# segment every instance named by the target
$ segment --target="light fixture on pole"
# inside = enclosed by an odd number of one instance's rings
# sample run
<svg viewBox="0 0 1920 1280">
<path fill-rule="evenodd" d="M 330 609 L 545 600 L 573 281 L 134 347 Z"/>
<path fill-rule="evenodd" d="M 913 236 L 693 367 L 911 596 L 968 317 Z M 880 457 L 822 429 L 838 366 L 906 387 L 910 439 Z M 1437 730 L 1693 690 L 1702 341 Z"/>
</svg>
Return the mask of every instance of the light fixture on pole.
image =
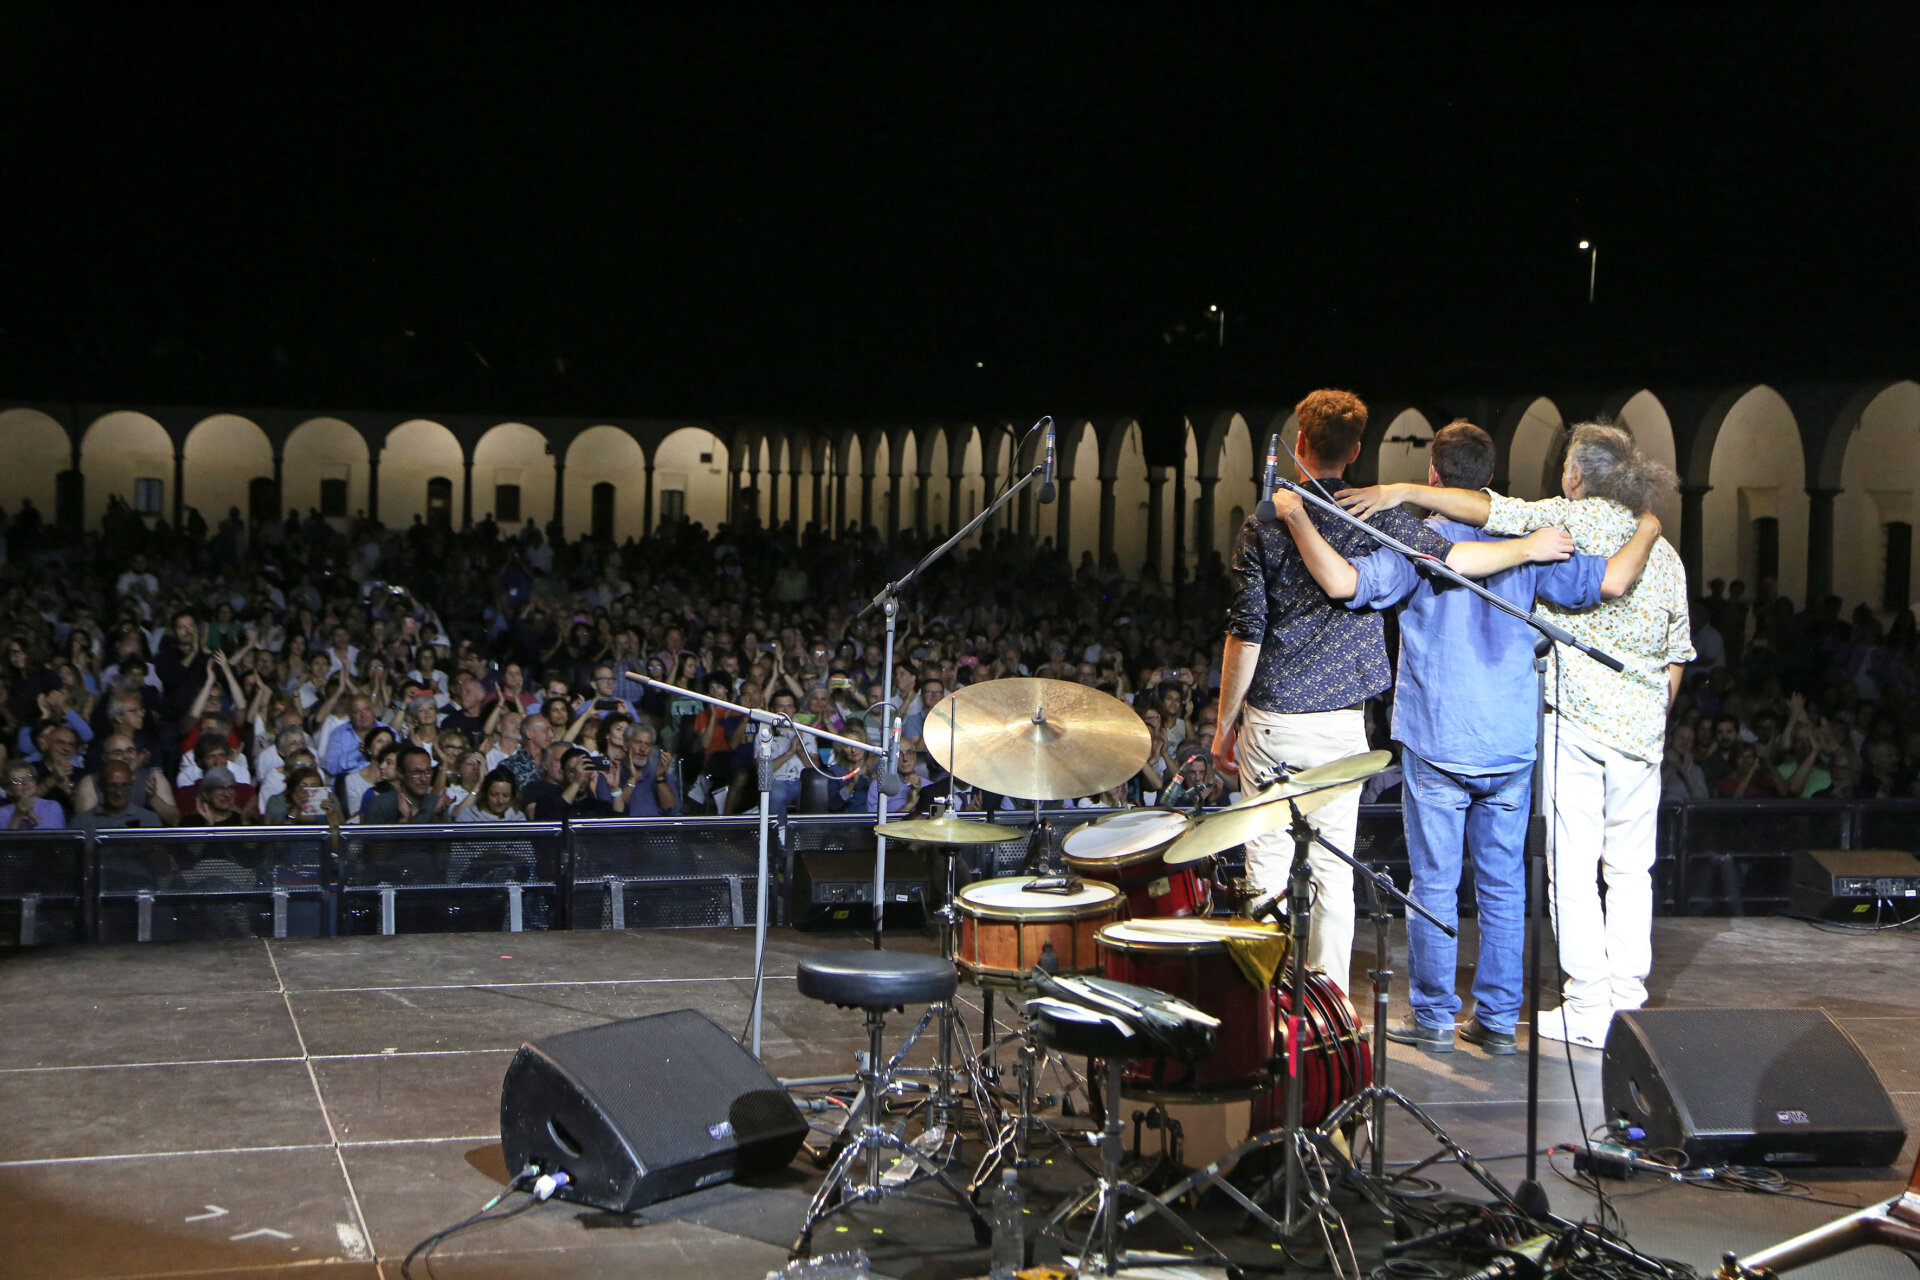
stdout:
<svg viewBox="0 0 1920 1280">
<path fill-rule="evenodd" d="M 1589 304 L 1594 303 L 1595 287 L 1597 272 L 1597 246 L 1585 239 L 1579 242 L 1578 248 L 1588 253 L 1590 259 L 1589 282 Z"/>
<path fill-rule="evenodd" d="M 1219 305 L 1209 305 L 1209 312 L 1216 317 L 1217 347 L 1224 348 L 1224 333 L 1225 313 Z"/>
</svg>

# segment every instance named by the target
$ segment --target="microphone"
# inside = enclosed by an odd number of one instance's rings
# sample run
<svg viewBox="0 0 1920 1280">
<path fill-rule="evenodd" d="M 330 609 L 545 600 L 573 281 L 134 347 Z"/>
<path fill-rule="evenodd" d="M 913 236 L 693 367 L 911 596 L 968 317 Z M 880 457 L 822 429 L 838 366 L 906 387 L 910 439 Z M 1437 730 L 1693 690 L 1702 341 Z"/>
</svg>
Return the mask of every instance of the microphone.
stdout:
<svg viewBox="0 0 1920 1280">
<path fill-rule="evenodd" d="M 1266 458 L 1264 476 L 1260 491 L 1261 496 L 1256 508 L 1256 518 L 1263 523 L 1272 523 L 1276 518 L 1276 509 L 1272 498 L 1277 472 L 1277 458 L 1280 438 L 1278 433 L 1274 433 L 1270 439 L 1270 443 Z"/>
<path fill-rule="evenodd" d="M 1056 470 L 1055 431 L 1053 422 L 1050 415 L 1043 419 L 1046 425 L 1042 482 L 1038 494 L 1038 502 L 1042 504 L 1052 503 L 1056 496 L 1055 474 Z"/>
</svg>

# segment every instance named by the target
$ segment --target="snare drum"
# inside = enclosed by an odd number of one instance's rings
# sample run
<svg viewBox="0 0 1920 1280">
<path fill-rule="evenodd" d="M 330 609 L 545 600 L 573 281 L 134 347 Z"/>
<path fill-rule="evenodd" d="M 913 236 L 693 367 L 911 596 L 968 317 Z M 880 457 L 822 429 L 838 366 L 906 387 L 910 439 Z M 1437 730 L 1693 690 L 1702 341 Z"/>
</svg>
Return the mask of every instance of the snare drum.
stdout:
<svg viewBox="0 0 1920 1280">
<path fill-rule="evenodd" d="M 1014 876 L 980 881 L 964 887 L 955 897 L 960 927 L 956 963 L 975 983 L 1023 984 L 1041 956 L 1045 943 L 1051 942 L 1062 974 L 1097 972 L 1101 965 L 1095 938 L 1101 927 L 1119 918 L 1123 897 L 1113 886 L 1093 880 L 1068 893 L 1034 891 L 1026 886 L 1035 882 L 1033 876 Z"/>
<path fill-rule="evenodd" d="M 1229 952 L 1227 939 L 1250 926 L 1228 922 L 1148 919 L 1119 922 L 1098 931 L 1106 978 L 1163 991 L 1180 997 L 1221 1021 L 1214 1052 L 1191 1065 L 1168 1059 L 1146 1059 L 1128 1063 L 1124 1078 L 1129 1093 L 1144 1096 L 1165 1095 L 1187 1099 L 1197 1094 L 1251 1096 L 1269 1091 L 1274 1080 L 1269 1067 L 1275 1051 L 1274 1007 L 1269 991 L 1245 979 Z"/>
<path fill-rule="evenodd" d="M 1127 897 L 1129 912 L 1133 918 L 1207 916 L 1211 909 L 1207 886 L 1192 865 L 1166 867 L 1163 857 L 1166 848 L 1189 828 L 1189 819 L 1183 814 L 1160 810 L 1131 810 L 1117 813 L 1074 828 L 1065 835 L 1061 847 L 1066 863 L 1079 875 L 1117 884 Z"/>
</svg>

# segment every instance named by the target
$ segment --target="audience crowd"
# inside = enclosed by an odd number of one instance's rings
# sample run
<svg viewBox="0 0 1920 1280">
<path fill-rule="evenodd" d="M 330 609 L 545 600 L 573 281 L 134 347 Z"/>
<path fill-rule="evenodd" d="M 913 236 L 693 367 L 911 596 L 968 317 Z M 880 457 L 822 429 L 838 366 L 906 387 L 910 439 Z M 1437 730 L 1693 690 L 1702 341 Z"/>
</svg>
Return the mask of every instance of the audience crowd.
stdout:
<svg viewBox="0 0 1920 1280">
<path fill-rule="evenodd" d="M 635 672 L 872 743 L 880 739 L 883 631 L 880 615 L 856 616 L 882 583 L 900 576 L 925 549 L 911 534 L 886 543 L 871 532 L 677 526 L 620 546 L 484 521 L 467 531 L 289 517 L 251 525 L 235 511 L 213 528 L 193 512 L 180 528 L 149 524 L 115 499 L 101 534 L 76 544 L 52 535 L 29 503 L 7 523 L 0 580 L 2 828 L 480 822 L 749 811 L 757 802 L 750 721 L 633 679 Z M 949 780 L 920 740 L 927 712 L 954 688 L 1023 674 L 1093 685 L 1129 703 L 1150 733 L 1150 761 L 1128 783 L 1078 804 L 1222 804 L 1236 797 L 1234 777 L 1209 760 L 1228 584 L 1217 555 L 1189 581 L 1164 584 L 1151 565 L 1136 581 L 1083 553 L 1076 568 L 1044 545 L 1004 531 L 929 568 L 900 611 L 893 678 L 904 743 L 895 813 L 923 813 L 950 794 Z M 1837 598 L 1802 611 L 1770 588 L 1714 582 L 1694 607 L 1698 660 L 1673 710 L 1664 782 L 1668 799 L 1920 796 L 1915 624 L 1911 611 L 1844 613 Z M 774 736 L 773 801 L 777 811 L 872 811 L 878 799 L 877 759 L 784 730 Z M 1390 706 L 1371 706 L 1374 742 L 1385 741 Z M 1373 782 L 1368 799 L 1394 799 L 1392 772 Z M 1017 803 L 971 793 L 968 805 Z"/>
</svg>

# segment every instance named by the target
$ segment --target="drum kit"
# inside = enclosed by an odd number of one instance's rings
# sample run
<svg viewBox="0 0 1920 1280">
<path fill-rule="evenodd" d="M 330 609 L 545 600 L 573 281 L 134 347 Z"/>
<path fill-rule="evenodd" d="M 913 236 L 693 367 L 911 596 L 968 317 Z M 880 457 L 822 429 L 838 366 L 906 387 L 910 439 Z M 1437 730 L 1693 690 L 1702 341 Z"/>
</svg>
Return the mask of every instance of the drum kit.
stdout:
<svg viewBox="0 0 1920 1280">
<path fill-rule="evenodd" d="M 1057 854 L 1042 856 L 1044 829 L 1036 832 L 1026 872 L 955 886 L 954 857 L 967 846 L 1008 841 L 1008 826 L 952 813 L 883 824 L 878 833 L 946 856 L 949 893 L 939 917 L 944 953 L 987 1004 L 986 1034 L 977 1057 L 953 1004 L 928 1011 L 941 1027 L 932 1101 L 936 1122 L 958 1131 L 965 1087 L 990 1144 L 971 1181 L 976 1198 L 1001 1168 L 1039 1165 L 1034 1141 L 1051 1138 L 1096 1180 L 1094 1189 L 1064 1205 L 1046 1228 L 1067 1246 L 1073 1219 L 1093 1207 L 1095 1221 L 1080 1242 L 1082 1262 L 1108 1274 L 1121 1264 L 1112 1232 L 1171 1209 L 1177 1199 L 1213 1184 L 1283 1236 L 1314 1219 L 1331 1254 L 1323 1155 L 1348 1149 L 1330 1128 L 1385 1118 L 1372 1102 L 1383 1043 L 1368 1040 L 1340 982 L 1345 979 L 1305 968 L 1307 847 L 1318 839 L 1304 815 L 1353 792 L 1388 763 L 1387 752 L 1372 752 L 1297 771 L 1210 815 L 1151 808 L 1116 812 L 1068 831 Z M 928 751 L 962 783 L 1017 800 L 1038 802 L 1097 794 L 1127 782 L 1147 762 L 1148 738 L 1138 714 L 1116 698 L 1082 686 L 1049 680 L 1009 678 L 959 689 L 928 713 L 924 737 Z M 1249 1194 L 1220 1175 L 1220 1161 L 1156 1197 L 1118 1181 L 1111 1160 L 1098 1167 L 1081 1158 L 1044 1112 L 1036 1080 L 1049 1059 L 1076 1085 L 1080 1080 L 1056 1050 L 1089 1039 L 1063 1032 L 1062 1002 L 1083 1004 L 1080 1017 L 1118 1025 L 1139 1055 L 1111 1061 L 1105 1130 L 1092 1140 L 1113 1156 L 1121 1139 L 1120 1096 L 1164 1106 L 1248 1101 L 1256 1134 L 1234 1157 L 1284 1142 L 1287 1173 Z M 1218 856 L 1248 840 L 1289 828 L 1296 847 L 1294 884 L 1279 899 L 1214 881 Z M 1207 1030 L 1204 1052 L 1146 1051 L 1168 1040 L 1140 1023 L 1150 1002 L 1160 1011 L 1187 1009 Z M 1024 1025 L 996 1043 L 991 1004 L 996 991 L 1026 1005 Z M 992 1062 L 996 1048 L 1017 1043 L 1017 1089 L 1003 1094 Z M 1246 914 L 1214 919 L 1216 897 L 1232 899 Z M 1283 1190 L 1289 1200 L 1280 1218 L 1262 1206 Z M 1123 1191 L 1143 1204 L 1123 1219 L 1118 1216 Z M 1087 1081 L 1100 1080 L 1090 1055 Z"/>
</svg>

